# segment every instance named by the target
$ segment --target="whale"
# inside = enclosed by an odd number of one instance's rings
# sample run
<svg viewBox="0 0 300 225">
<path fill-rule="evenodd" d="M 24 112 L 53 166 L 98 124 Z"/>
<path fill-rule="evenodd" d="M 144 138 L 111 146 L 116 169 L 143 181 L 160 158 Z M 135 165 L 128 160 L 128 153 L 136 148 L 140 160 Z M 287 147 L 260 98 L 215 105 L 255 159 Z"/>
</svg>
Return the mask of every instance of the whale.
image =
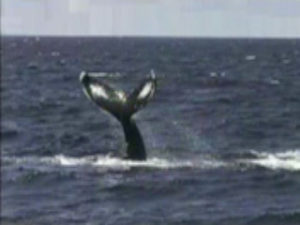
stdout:
<svg viewBox="0 0 300 225">
<path fill-rule="evenodd" d="M 110 114 L 119 121 L 122 126 L 126 143 L 126 154 L 125 159 L 136 160 L 147 160 L 147 155 L 143 139 L 134 119 L 133 115 L 146 106 L 150 99 L 152 99 L 156 90 L 157 84 L 156 76 L 153 70 L 151 70 L 150 75 L 142 80 L 138 86 L 134 90 L 128 94 L 121 90 L 116 89 L 98 77 L 93 75 L 89 72 L 83 71 L 80 74 L 79 79 L 83 87 L 83 91 L 89 100 L 96 104 L 100 108 Z"/>
</svg>

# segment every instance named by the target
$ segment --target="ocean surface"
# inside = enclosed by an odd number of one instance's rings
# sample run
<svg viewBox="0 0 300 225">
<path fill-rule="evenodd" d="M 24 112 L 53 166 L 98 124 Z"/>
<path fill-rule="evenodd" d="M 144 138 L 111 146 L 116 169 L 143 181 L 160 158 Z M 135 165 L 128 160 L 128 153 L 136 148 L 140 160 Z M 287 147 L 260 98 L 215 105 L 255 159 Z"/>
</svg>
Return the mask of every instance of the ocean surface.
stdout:
<svg viewBox="0 0 300 225">
<path fill-rule="evenodd" d="M 1 161 L 2 165 L 1 192 L 1 220 L 3 225 L 51 225 L 55 224 L 118 225 L 182 225 L 189 224 L 222 225 L 300 225 L 300 40 L 203 39 L 141 38 L 114 38 L 2 37 L 1 98 Z M 121 126 L 114 118 L 100 109 L 86 98 L 78 78 L 81 71 L 93 72 L 107 82 L 129 93 L 146 77 L 153 68 L 158 78 L 158 89 L 152 101 L 134 117 L 143 136 L 149 158 L 144 162 L 127 161 L 121 158 L 126 148 Z"/>
</svg>

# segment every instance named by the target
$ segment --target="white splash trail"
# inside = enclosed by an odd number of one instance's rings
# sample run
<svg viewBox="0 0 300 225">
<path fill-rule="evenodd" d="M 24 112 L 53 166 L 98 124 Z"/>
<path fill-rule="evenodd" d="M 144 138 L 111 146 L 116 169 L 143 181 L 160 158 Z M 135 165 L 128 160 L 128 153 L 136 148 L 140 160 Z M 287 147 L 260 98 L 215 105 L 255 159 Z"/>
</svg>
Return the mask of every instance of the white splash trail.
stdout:
<svg viewBox="0 0 300 225">
<path fill-rule="evenodd" d="M 50 157 L 39 157 L 35 156 L 21 157 L 3 157 L 4 162 L 13 163 L 13 164 L 22 165 L 35 166 L 37 167 L 47 165 L 69 167 L 73 167 L 88 166 L 98 168 L 118 169 L 122 169 L 126 170 L 134 167 L 149 168 L 164 169 L 187 168 L 216 168 L 221 167 L 226 165 L 223 162 L 211 159 L 191 160 L 172 160 L 160 158 L 150 158 L 145 161 L 139 161 L 127 160 L 119 158 L 108 156 L 104 156 L 98 155 L 94 156 L 74 157 L 66 156 L 61 154 Z"/>
<path fill-rule="evenodd" d="M 300 169 L 300 150 L 290 150 L 290 151 L 274 153 L 259 152 L 253 151 L 251 152 L 258 158 L 252 159 L 243 159 L 239 162 L 256 165 L 275 170 L 282 169 L 280 170 L 299 171 Z"/>
<path fill-rule="evenodd" d="M 145 161 L 140 161 L 126 160 L 119 158 L 107 156 L 90 156 L 78 158 L 73 157 L 69 157 L 62 155 L 57 155 L 51 159 L 53 164 L 58 164 L 64 166 L 70 166 L 87 165 L 95 167 L 117 168 L 121 168 L 128 169 L 133 167 L 154 168 L 162 169 L 183 168 L 188 168 L 201 167 L 205 168 L 209 167 L 209 168 L 222 166 L 223 165 L 219 162 L 211 160 L 192 161 L 190 160 L 171 160 L 160 158 L 150 158 Z"/>
<path fill-rule="evenodd" d="M 28 167 L 39 168 L 39 167 L 44 168 L 45 166 L 60 167 L 80 167 L 85 166 L 97 168 L 127 170 L 134 167 L 147 168 L 165 169 L 188 168 L 206 169 L 227 168 L 233 169 L 239 167 L 250 169 L 250 166 L 259 166 L 268 169 L 277 170 L 300 171 L 300 150 L 290 150 L 284 152 L 272 153 L 252 151 L 254 158 L 234 159 L 235 158 L 229 160 L 215 159 L 211 157 L 187 159 L 183 160 L 158 158 L 153 157 L 145 161 L 139 161 L 127 160 L 107 155 L 100 155 L 77 157 L 66 156 L 62 154 L 46 157 L 31 156 L 19 157 L 3 156 L 2 159 L 3 165 L 10 164 Z"/>
</svg>

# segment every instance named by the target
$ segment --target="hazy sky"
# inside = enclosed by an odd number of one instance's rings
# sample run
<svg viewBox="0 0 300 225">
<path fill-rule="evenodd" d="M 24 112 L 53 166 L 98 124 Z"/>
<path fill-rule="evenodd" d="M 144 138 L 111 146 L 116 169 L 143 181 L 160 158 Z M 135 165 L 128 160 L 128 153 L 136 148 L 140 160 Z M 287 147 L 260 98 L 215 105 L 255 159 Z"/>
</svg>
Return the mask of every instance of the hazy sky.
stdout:
<svg viewBox="0 0 300 225">
<path fill-rule="evenodd" d="M 300 37 L 300 0 L 1 0 L 1 22 L 2 34 L 54 35 L 131 35 L 154 36 L 182 36 L 245 37 Z"/>
</svg>

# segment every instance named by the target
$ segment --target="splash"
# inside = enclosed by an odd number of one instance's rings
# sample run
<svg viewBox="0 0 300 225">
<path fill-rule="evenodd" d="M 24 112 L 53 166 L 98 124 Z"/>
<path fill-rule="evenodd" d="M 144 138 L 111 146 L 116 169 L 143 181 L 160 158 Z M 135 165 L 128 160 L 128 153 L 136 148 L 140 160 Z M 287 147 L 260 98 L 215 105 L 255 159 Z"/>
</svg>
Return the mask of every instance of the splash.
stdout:
<svg viewBox="0 0 300 225">
<path fill-rule="evenodd" d="M 173 162 L 165 159 L 155 158 L 148 159 L 147 161 L 140 161 L 124 160 L 124 159 L 107 156 L 99 156 L 85 157 L 77 158 L 69 157 L 62 155 L 58 155 L 54 157 L 54 161 L 52 162 L 65 166 L 87 165 L 97 167 L 120 168 L 126 168 L 137 167 L 160 168 L 165 169 L 181 167 L 193 167 L 193 164 L 189 161 L 178 161 Z"/>
<path fill-rule="evenodd" d="M 240 161 L 242 162 L 263 167 L 274 170 L 280 170 L 299 171 L 300 169 L 300 150 L 290 150 L 290 151 L 274 153 L 259 152 L 253 151 L 251 152 L 258 158 L 252 159 L 244 159 Z"/>
<path fill-rule="evenodd" d="M 157 157 L 150 158 L 145 161 L 139 161 L 127 160 L 120 158 L 112 157 L 108 155 L 104 156 L 89 156 L 77 158 L 75 157 L 70 157 L 63 155 L 57 155 L 52 158 L 49 158 L 51 163 L 52 163 L 64 166 L 83 166 L 81 165 L 97 167 L 108 168 L 128 169 L 136 167 L 147 168 L 165 169 L 186 168 L 216 168 L 224 165 L 224 163 L 212 159 L 192 160 L 173 160 L 161 158 L 155 158 Z"/>
<path fill-rule="evenodd" d="M 50 157 L 38 157 L 34 156 L 28 157 L 3 157 L 4 163 L 10 163 L 24 166 L 37 167 L 43 167 L 46 165 L 50 166 L 71 167 L 82 167 L 86 166 L 91 167 L 107 169 L 117 169 L 126 170 L 138 167 L 142 168 L 165 169 L 188 168 L 200 168 L 204 169 L 213 168 L 217 168 L 225 165 L 224 163 L 216 160 L 211 159 L 191 160 L 173 160 L 161 158 L 155 158 L 157 157 L 150 158 L 145 161 L 139 161 L 127 160 L 120 158 L 112 157 L 108 155 L 103 156 L 101 155 L 78 157 L 72 157 L 61 154 Z"/>
<path fill-rule="evenodd" d="M 21 166 L 27 168 L 38 168 L 42 169 L 51 168 L 79 168 L 86 167 L 97 168 L 107 170 L 129 170 L 132 168 L 166 169 L 194 168 L 197 169 L 215 169 L 222 168 L 235 169 L 242 168 L 247 170 L 253 168 L 253 166 L 257 166 L 273 170 L 300 171 L 300 150 L 291 150 L 289 151 L 274 153 L 251 151 L 251 158 L 248 157 L 240 158 L 234 156 L 226 160 L 221 157 L 215 158 L 212 156 L 201 156 L 190 159 L 170 159 L 153 157 L 148 159 L 145 161 L 140 161 L 126 160 L 121 158 L 113 157 L 109 155 L 100 155 L 77 157 L 73 157 L 60 154 L 49 157 L 28 156 L 24 157 L 15 157 L 5 156 L 1 158 L 4 165 L 10 165 Z"/>
</svg>

